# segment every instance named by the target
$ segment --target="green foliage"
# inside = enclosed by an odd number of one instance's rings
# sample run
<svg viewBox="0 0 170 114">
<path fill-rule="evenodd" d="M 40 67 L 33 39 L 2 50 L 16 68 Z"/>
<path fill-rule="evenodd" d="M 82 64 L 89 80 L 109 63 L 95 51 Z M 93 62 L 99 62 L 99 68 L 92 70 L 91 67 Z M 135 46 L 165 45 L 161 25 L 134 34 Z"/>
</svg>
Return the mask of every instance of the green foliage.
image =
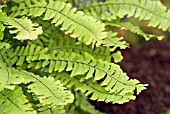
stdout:
<svg viewBox="0 0 170 114">
<path fill-rule="evenodd" d="M 60 29 L 63 31 L 65 31 L 65 34 L 70 34 L 70 36 L 74 38 L 78 38 L 79 41 L 82 42 L 86 43 L 88 45 L 92 43 L 97 45 L 97 46 L 101 45 L 102 39 L 106 38 L 107 35 L 106 32 L 102 32 L 104 31 L 104 24 L 101 24 L 100 22 L 93 18 L 89 16 L 84 15 L 84 13 L 80 11 L 76 12 L 76 8 L 72 8 L 71 4 L 67 4 L 63 2 L 59 1 L 54 1 L 50 0 L 48 4 L 45 0 L 41 0 L 40 2 L 36 1 L 35 1 L 31 3 L 31 0 L 27 0 L 22 3 L 21 2 L 19 7 L 13 7 L 12 15 L 13 17 L 16 16 L 21 15 L 19 16 L 26 15 L 35 16 L 33 17 L 41 16 L 45 12 L 43 20 L 50 20 L 51 18 L 51 23 L 54 23 L 56 27 L 57 26 L 61 25 Z"/>
<path fill-rule="evenodd" d="M 41 27 L 35 28 L 33 28 L 38 26 L 36 24 L 32 24 L 32 21 L 30 20 L 26 17 L 18 19 L 14 18 L 8 18 L 11 19 L 7 21 L 10 21 L 6 23 L 9 24 L 8 28 L 14 28 L 14 30 L 12 30 L 8 31 L 12 34 L 17 34 L 17 36 L 13 37 L 19 40 L 26 40 L 28 39 L 33 40 L 37 39 L 39 34 L 42 34 L 42 29 Z"/>
<path fill-rule="evenodd" d="M 140 27 L 134 25 L 130 22 L 122 22 L 121 20 L 126 17 L 134 17 L 140 20 L 149 20 L 149 25 L 162 30 L 167 30 L 170 24 L 169 19 L 169 11 L 162 5 L 160 1 L 140 0 L 132 1 L 134 0 L 110 0 L 103 2 L 92 0 L 92 2 L 87 1 L 83 4 L 85 2 L 78 0 L 8 0 L 6 5 L 0 5 L 0 88 L 0 112 L 3 114 L 17 114 L 66 114 L 64 113 L 72 114 L 87 113 L 98 114 L 100 113 L 89 103 L 87 99 L 122 104 L 131 100 L 134 100 L 139 93 L 146 88 L 147 84 L 140 84 L 138 80 L 129 78 L 116 63 L 121 61 L 123 57 L 122 57 L 120 49 L 125 49 L 129 46 L 127 42 L 123 41 L 123 37 L 117 37 L 118 32 L 112 31 L 112 28 L 117 27 L 128 30 L 143 37 L 147 40 L 154 38 L 162 39 L 162 36 L 157 36 L 153 34 L 148 34 L 142 31 Z M 112 59 L 115 61 L 111 63 Z M 79 6 L 77 8 L 73 6 Z"/>
<path fill-rule="evenodd" d="M 14 114 L 18 113 L 19 114 L 34 114 L 37 112 L 33 111 L 33 109 L 31 105 L 23 94 L 22 89 L 20 87 L 16 87 L 18 88 L 15 88 L 15 90 L 5 90 L 0 92 L 0 105 L 1 103 L 0 108 L 2 114 L 8 114 L 6 113 Z"/>
<path fill-rule="evenodd" d="M 81 8 L 85 13 L 96 17 L 97 18 L 99 18 L 103 20 L 110 20 L 118 18 L 122 18 L 126 16 L 128 17 L 128 18 L 133 16 L 134 17 L 139 19 L 140 20 L 149 20 L 149 26 L 157 27 L 158 28 L 164 30 L 169 30 L 169 23 L 170 25 L 169 17 L 170 19 L 169 11 L 166 7 L 162 5 L 162 3 L 158 0 L 119 0 L 106 0 L 106 2 L 99 2 L 101 3 L 96 2 L 93 0 L 94 1 L 93 4 L 87 3 L 86 6 Z"/>
</svg>

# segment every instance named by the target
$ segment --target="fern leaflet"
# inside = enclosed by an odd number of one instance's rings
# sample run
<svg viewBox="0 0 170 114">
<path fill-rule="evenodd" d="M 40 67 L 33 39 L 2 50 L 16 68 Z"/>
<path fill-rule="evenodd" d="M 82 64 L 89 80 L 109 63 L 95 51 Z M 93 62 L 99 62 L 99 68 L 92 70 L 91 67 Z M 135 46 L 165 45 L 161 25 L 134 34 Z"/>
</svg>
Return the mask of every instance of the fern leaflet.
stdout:
<svg viewBox="0 0 170 114">
<path fill-rule="evenodd" d="M 14 38 L 18 39 L 19 40 L 29 40 L 27 39 L 31 40 L 34 40 L 38 38 L 38 35 L 42 34 L 42 29 L 41 27 L 37 27 L 37 24 L 32 24 L 32 21 L 27 18 L 28 17 L 24 17 L 19 19 L 15 18 L 9 18 L 7 24 L 9 25 L 8 28 L 13 29 L 11 28 L 15 29 L 13 30 L 8 31 L 12 34 L 17 34 Z"/>
</svg>

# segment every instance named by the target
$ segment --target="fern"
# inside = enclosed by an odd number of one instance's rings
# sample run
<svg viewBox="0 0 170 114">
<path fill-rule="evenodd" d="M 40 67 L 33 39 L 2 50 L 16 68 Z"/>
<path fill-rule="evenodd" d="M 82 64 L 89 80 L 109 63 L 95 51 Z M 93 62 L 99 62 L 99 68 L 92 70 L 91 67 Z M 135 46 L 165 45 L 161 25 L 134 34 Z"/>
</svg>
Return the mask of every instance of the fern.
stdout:
<svg viewBox="0 0 170 114">
<path fill-rule="evenodd" d="M 108 0 L 104 2 L 101 2 L 97 0 L 86 1 L 78 0 L 8 0 L 6 5 L 0 5 L 0 88 L 0 112 L 4 114 L 14 113 L 25 114 L 47 114 L 86 113 L 98 114 L 99 112 L 87 101 L 87 97 L 93 100 L 122 104 L 131 100 L 134 100 L 141 91 L 146 89 L 147 84 L 140 84 L 138 80 L 129 78 L 116 63 L 122 60 L 121 50 L 129 47 L 128 43 L 121 37 L 117 36 L 118 32 L 112 31 L 112 27 L 119 27 L 125 29 L 142 36 L 147 40 L 156 37 L 161 38 L 163 37 L 145 33 L 138 27 L 129 22 L 122 22 L 121 19 L 125 18 L 134 17 L 140 20 L 148 20 L 150 26 L 160 29 L 165 30 L 169 29 L 169 11 L 166 7 L 162 5 L 160 1 L 140 0 L 135 1 L 133 0 Z M 114 63 L 109 63 L 113 60 L 114 58 Z"/>
<path fill-rule="evenodd" d="M 25 59 L 28 63 L 28 68 L 35 66 L 36 69 L 40 68 L 44 69 L 44 71 L 51 73 L 54 71 L 62 72 L 63 71 L 72 71 L 71 73 L 71 77 L 73 77 L 77 75 L 81 75 L 86 74 L 85 79 L 89 79 L 93 77 L 93 73 L 94 75 L 94 81 L 100 80 L 106 76 L 106 79 L 102 82 L 101 86 L 106 86 L 105 89 L 111 93 L 120 94 L 120 95 L 124 95 L 128 93 L 132 93 L 136 89 L 140 91 L 140 84 L 138 85 L 139 82 L 136 80 L 129 80 L 125 73 L 121 70 L 119 66 L 115 64 L 111 64 L 105 61 L 100 60 L 96 60 L 91 56 L 89 54 L 85 54 L 85 58 L 84 59 L 82 55 L 77 55 L 74 53 L 68 53 L 60 51 L 58 52 L 54 50 L 50 52 L 49 53 L 48 48 L 43 48 L 45 49 L 41 50 L 41 47 L 36 47 L 33 45 L 30 46 L 27 46 L 26 49 L 24 47 L 20 48 L 20 47 L 17 48 L 15 53 L 11 57 L 12 63 L 17 65 L 21 65 L 26 62 L 24 62 Z M 39 60 L 39 62 L 34 62 L 35 60 Z M 26 55 L 27 56 L 29 57 L 27 59 Z"/>
<path fill-rule="evenodd" d="M 59 81 L 54 81 L 54 79 L 52 78 L 45 78 L 47 77 L 42 78 L 28 72 L 20 70 L 17 70 L 12 68 L 8 68 L 6 64 L 2 61 L 2 57 L 0 62 L 1 64 L 0 69 L 1 67 L 0 71 L 2 76 L 0 77 L 2 78 L 0 84 L 0 91 L 3 91 L 5 88 L 10 89 L 14 89 L 16 85 L 21 84 L 21 83 L 26 84 L 30 83 L 27 88 L 29 89 L 28 92 L 31 92 L 35 94 L 39 100 L 39 102 L 43 105 L 48 105 L 48 108 L 54 108 L 58 106 L 65 105 L 68 103 L 71 103 L 73 99 L 73 95 L 68 91 L 66 91 L 66 88 L 62 87 L 62 83 L 61 85 Z M 21 112 L 20 113 L 25 113 L 21 111 L 25 109 L 20 108 Z M 8 111 L 11 109 L 4 109 Z M 26 113 L 27 110 L 25 110 L 25 112 Z M 40 89 L 37 89 L 38 88 Z M 61 94 L 58 94 L 59 93 Z M 54 100 L 51 100 L 52 99 Z"/>
<path fill-rule="evenodd" d="M 35 75 L 25 71 L 13 70 L 12 71 L 15 77 L 15 75 L 21 79 L 24 79 L 21 77 L 25 75 L 24 80 L 22 81 L 23 83 L 34 82 L 27 87 L 29 89 L 28 92 L 33 92 L 37 97 L 43 105 L 49 105 L 50 107 L 54 107 L 62 105 L 66 105 L 67 103 L 71 103 L 73 99 L 73 95 L 68 91 L 66 91 L 66 88 L 62 87 L 62 86 L 59 81 L 55 81 L 55 83 L 53 78 L 46 78 L 48 77 L 41 78 Z M 37 89 L 38 88 L 40 89 Z M 58 94 L 59 93 L 61 94 Z M 54 100 L 51 100 L 52 99 Z"/>
<path fill-rule="evenodd" d="M 113 33 L 109 32 L 108 36 L 103 42 L 103 44 L 108 41 L 110 44 L 109 46 L 115 47 L 114 49 L 107 47 L 95 47 L 94 49 L 90 48 L 93 46 L 91 45 L 80 44 L 78 45 L 76 44 L 77 40 L 75 39 L 70 39 L 70 37 L 66 36 L 63 35 L 60 30 L 56 30 L 54 26 L 51 26 L 47 21 L 44 27 L 43 25 L 45 34 L 43 34 L 35 41 L 29 43 L 31 44 L 33 43 L 43 47 L 47 47 L 51 50 L 63 51 L 70 52 L 75 52 L 75 53 L 84 55 L 84 53 L 88 53 L 97 59 L 101 59 L 103 60 L 110 61 L 112 57 L 117 62 L 118 62 L 122 59 L 116 59 L 118 58 L 122 58 L 122 55 L 121 57 L 120 52 L 116 52 L 119 53 L 118 57 L 115 57 L 115 55 L 116 53 L 111 54 L 111 51 L 113 51 L 117 48 L 119 48 L 119 47 L 124 49 L 128 47 L 128 44 L 124 41 L 122 42 L 120 38 L 116 38 L 115 35 L 117 34 L 111 34 Z M 43 42 L 47 42 L 45 43 L 49 45 L 44 45 Z M 55 40 L 57 40 L 57 43 L 55 43 Z M 109 41 L 111 40 L 112 42 Z M 63 42 L 66 41 L 68 42 Z M 115 38 L 112 38 L 113 37 Z"/>
<path fill-rule="evenodd" d="M 86 96 L 91 95 L 90 99 L 95 100 L 109 102 L 123 104 L 121 103 L 128 102 L 130 100 L 131 100 L 135 99 L 135 95 L 134 97 L 133 93 L 128 93 L 124 95 L 121 95 L 118 93 L 119 94 L 115 93 L 111 93 L 105 90 L 101 85 L 101 84 L 94 83 L 92 79 L 87 80 L 82 76 L 70 77 L 69 74 L 62 72 L 60 73 L 54 73 L 49 76 L 55 76 L 55 77 L 56 80 L 60 80 L 61 82 L 62 83 L 68 87 L 69 88 L 73 86 L 75 86 L 76 90 L 80 90 L 81 92 L 85 93 Z"/>
<path fill-rule="evenodd" d="M 36 1 L 32 2 L 36 4 L 31 4 L 31 1 L 29 0 L 27 2 L 23 3 L 21 3 L 19 7 L 14 7 L 13 10 L 13 15 L 11 16 L 26 15 L 31 15 L 35 17 L 40 16 L 44 13 L 46 13 L 43 15 L 45 15 L 43 19 L 46 20 L 53 20 L 50 22 L 55 24 L 55 26 L 61 25 L 63 27 L 59 28 L 64 31 L 65 31 L 66 34 L 70 34 L 70 36 L 74 38 L 78 38 L 79 41 L 82 42 L 86 43 L 88 45 L 92 43 L 93 45 L 96 44 L 96 46 L 102 45 L 101 44 L 103 39 L 107 36 L 106 32 L 102 32 L 104 31 L 104 24 L 102 24 L 95 19 L 94 19 L 91 17 L 85 16 L 83 12 L 76 12 L 76 9 L 71 7 L 71 4 L 67 4 L 63 2 L 57 1 L 55 2 L 50 0 L 48 4 L 47 4 L 45 0 L 43 0 L 40 2 Z M 85 31 L 83 32 L 80 31 Z"/>
<path fill-rule="evenodd" d="M 80 10 L 82 10 L 86 13 L 84 14 L 89 14 L 93 16 L 97 16 L 97 18 L 99 18 L 103 20 L 109 20 L 115 19 L 118 17 L 122 18 L 126 16 L 127 14 L 127 17 L 131 17 L 132 16 L 136 18 L 139 18 L 139 20 L 149 20 L 149 26 L 156 27 L 163 30 L 169 30 L 170 21 L 169 20 L 169 11 L 165 6 L 164 7 L 160 1 L 153 0 L 135 0 L 137 1 L 131 0 L 118 0 L 120 1 L 114 0 L 108 0 L 105 2 L 101 2 L 99 3 L 95 2 L 91 5 L 92 4 L 87 4 L 85 8 L 81 8 Z"/>
</svg>

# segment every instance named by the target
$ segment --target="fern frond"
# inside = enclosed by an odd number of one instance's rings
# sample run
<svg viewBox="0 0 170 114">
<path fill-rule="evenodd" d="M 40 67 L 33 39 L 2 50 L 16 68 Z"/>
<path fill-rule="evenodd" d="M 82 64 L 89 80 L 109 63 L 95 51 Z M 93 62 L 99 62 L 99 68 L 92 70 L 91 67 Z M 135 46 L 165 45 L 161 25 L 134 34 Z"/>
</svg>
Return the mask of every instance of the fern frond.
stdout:
<svg viewBox="0 0 170 114">
<path fill-rule="evenodd" d="M 19 70 L 11 69 L 13 74 L 23 80 L 22 82 L 27 84 L 28 83 L 33 82 L 26 88 L 30 89 L 27 91 L 31 92 L 36 95 L 42 105 L 48 105 L 49 108 L 54 108 L 58 106 L 65 105 L 69 103 L 72 103 L 74 98 L 70 91 L 66 90 L 59 81 L 54 81 L 54 78 L 50 77 L 43 77 L 43 78 L 28 72 L 23 70 Z"/>
<path fill-rule="evenodd" d="M 73 86 L 74 86 L 76 90 L 80 90 L 82 92 L 87 96 L 90 95 L 90 99 L 95 100 L 108 102 L 117 103 L 121 104 L 135 99 L 135 95 L 134 97 L 133 92 L 131 94 L 130 92 L 124 95 L 120 95 L 119 93 L 110 93 L 104 89 L 105 88 L 100 85 L 102 84 L 98 84 L 95 82 L 93 82 L 93 79 L 86 80 L 84 75 L 74 77 L 70 77 L 70 74 L 64 73 L 66 72 L 62 72 L 60 73 L 53 73 L 49 76 L 53 76 L 52 77 L 56 76 L 55 78 L 56 80 L 60 80 L 62 84 L 63 84 L 69 88 Z"/>
<path fill-rule="evenodd" d="M 112 22 L 106 22 L 107 27 L 108 26 L 111 26 L 118 27 L 122 29 L 131 31 L 132 32 L 145 38 L 146 42 L 147 41 L 151 39 L 156 38 L 160 40 L 163 40 L 161 39 L 165 36 L 157 36 L 152 34 L 148 34 L 144 33 L 142 29 L 141 29 L 137 26 L 136 26 L 129 22 L 114 22 L 116 23 Z"/>
<path fill-rule="evenodd" d="M 35 22 L 37 23 L 43 27 L 43 31 L 44 31 L 42 35 L 35 41 L 29 41 L 28 45 L 29 44 L 36 44 L 42 47 L 47 47 L 50 49 L 48 50 L 53 50 L 69 52 L 75 52 L 75 53 L 84 55 L 85 52 L 89 53 L 91 55 L 97 59 L 101 59 L 103 60 L 110 61 L 111 59 L 110 52 L 110 48 L 108 47 L 98 47 L 92 48 L 92 45 L 86 45 L 82 43 L 83 44 L 76 44 L 77 40 L 78 39 L 72 39 L 68 36 L 64 35 L 61 30 L 56 29 L 56 27 L 50 24 L 52 23 L 48 22 L 42 22 L 42 21 L 38 19 L 39 20 Z"/>
<path fill-rule="evenodd" d="M 20 47 L 17 48 L 15 53 L 10 55 L 11 61 L 14 64 L 18 65 L 22 65 L 24 61 L 28 63 L 28 68 L 33 67 L 37 68 L 36 69 L 40 68 L 45 71 L 51 73 L 55 71 L 61 72 L 64 71 L 71 71 L 71 77 L 75 77 L 74 76 L 86 74 L 85 78 L 86 80 L 94 77 L 94 81 L 100 80 L 104 78 L 105 78 L 101 85 L 105 87 L 105 90 L 109 91 L 111 93 L 119 93 L 120 95 L 124 95 L 128 93 L 132 93 L 136 88 L 139 92 L 141 89 L 141 86 L 144 87 L 142 90 L 145 88 L 144 85 L 140 85 L 138 80 L 129 79 L 127 75 L 123 72 L 119 66 L 113 63 L 110 63 L 106 61 L 98 60 L 94 59 L 92 56 L 87 53 L 83 56 L 73 53 L 62 52 L 62 51 L 57 52 L 56 50 L 50 51 L 48 51 L 48 48 L 41 49 L 41 47 L 33 47 L 33 44 L 32 46 L 28 47 L 30 46 L 20 48 Z"/>
<path fill-rule="evenodd" d="M 63 51 L 70 52 L 75 52 L 75 53 L 84 55 L 85 51 L 86 52 L 93 56 L 97 59 L 101 59 L 103 60 L 110 61 L 111 59 L 110 52 L 110 48 L 108 47 L 98 47 L 92 48 L 92 45 L 86 45 L 82 43 L 83 44 L 76 44 L 77 40 L 78 39 L 72 39 L 68 36 L 64 35 L 61 30 L 56 29 L 56 27 L 52 25 L 48 22 L 42 22 L 42 21 L 38 19 L 39 20 L 35 22 L 37 23 L 43 27 L 43 31 L 44 31 L 42 35 L 35 41 L 29 41 L 28 44 L 36 44 L 42 47 L 48 47 L 50 51 L 51 50 Z"/>
<path fill-rule="evenodd" d="M 7 24 L 9 25 L 8 28 L 13 29 L 15 30 L 12 30 L 8 31 L 12 34 L 16 34 L 17 35 L 13 38 L 15 38 L 19 40 L 34 40 L 38 38 L 38 35 L 42 34 L 42 28 L 40 27 L 36 27 L 38 26 L 37 24 L 33 24 L 31 20 L 26 17 L 24 17 L 19 19 L 15 18 L 9 18 Z"/>
<path fill-rule="evenodd" d="M 31 105 L 26 98 L 23 93 L 21 88 L 19 87 L 18 87 L 13 90 L 5 90 L 0 92 L 0 113 L 3 114 L 36 114 L 36 111 L 34 111 Z"/>
<path fill-rule="evenodd" d="M 45 78 L 47 77 L 42 78 L 38 76 L 28 72 L 21 70 L 17 70 L 12 68 L 8 68 L 6 64 L 4 62 L 2 58 L 0 60 L 0 91 L 4 90 L 6 88 L 10 89 L 14 89 L 15 86 L 22 83 L 26 84 L 31 83 L 28 87 L 29 91 L 29 92 L 33 92 L 39 99 L 40 103 L 41 103 L 44 105 L 49 105 L 49 107 L 55 107 L 59 105 L 66 105 L 67 103 L 71 103 L 73 100 L 73 96 L 70 91 L 67 91 L 66 88 L 62 87 L 62 83 L 61 85 L 59 81 L 54 81 L 54 79 L 52 78 Z M 40 89 L 37 89 L 38 88 Z M 59 93 L 61 94 L 58 94 Z"/>
<path fill-rule="evenodd" d="M 41 0 L 40 2 L 36 1 L 32 1 L 35 4 L 31 4 L 31 1 L 29 0 L 28 0 L 24 3 L 19 4 L 19 7 L 13 7 L 13 11 L 12 15 L 15 16 L 21 15 L 25 15 L 36 16 L 34 17 L 40 16 L 43 14 L 45 15 L 43 19 L 46 20 L 52 20 L 51 23 L 54 23 L 56 27 L 57 26 L 61 25 L 61 30 L 65 31 L 66 34 L 70 34 L 71 37 L 76 38 L 81 42 L 83 42 L 88 45 L 91 44 L 98 46 L 101 45 L 103 38 L 104 40 L 107 36 L 107 32 L 102 32 L 105 30 L 103 22 L 102 24 L 98 21 L 92 17 L 84 15 L 84 13 L 80 11 L 76 12 L 76 8 L 72 8 L 71 4 L 62 2 L 60 1 L 52 1 L 50 0 L 48 4 L 47 4 L 45 0 Z"/>
<path fill-rule="evenodd" d="M 117 18 L 117 17 L 122 18 L 126 16 L 127 14 L 127 17 L 132 17 L 132 16 L 139 19 L 140 20 L 149 20 L 149 26 L 156 27 L 159 29 L 166 30 L 170 30 L 169 28 L 170 24 L 170 10 L 166 10 L 168 9 L 164 6 L 163 6 L 161 2 L 157 0 L 118 0 L 108 0 L 105 2 L 101 2 L 99 3 L 95 2 L 92 4 L 87 4 L 85 8 L 83 8 L 79 9 L 85 12 L 85 14 L 91 15 L 94 17 L 99 18 L 103 20 L 107 20 L 110 21 Z"/>
</svg>

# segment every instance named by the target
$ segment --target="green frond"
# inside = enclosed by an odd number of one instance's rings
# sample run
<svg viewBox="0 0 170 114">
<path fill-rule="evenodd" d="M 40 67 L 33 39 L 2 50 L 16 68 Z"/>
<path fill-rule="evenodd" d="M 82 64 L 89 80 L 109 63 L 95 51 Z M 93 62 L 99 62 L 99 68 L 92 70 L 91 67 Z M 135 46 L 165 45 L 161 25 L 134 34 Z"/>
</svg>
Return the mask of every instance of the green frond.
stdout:
<svg viewBox="0 0 170 114">
<path fill-rule="evenodd" d="M 134 92 L 135 88 L 138 91 L 140 91 L 142 85 L 145 88 L 146 85 L 137 84 L 140 82 L 137 80 L 133 79 L 129 79 L 129 77 L 121 70 L 120 66 L 116 65 L 117 64 L 106 62 L 108 61 L 97 60 L 87 53 L 86 52 L 84 57 L 75 53 L 67 53 L 67 52 L 52 50 L 54 51 L 49 51 L 48 48 L 41 49 L 41 47 L 33 47 L 33 45 L 31 46 L 23 47 L 19 47 L 17 48 L 15 53 L 10 55 L 11 61 L 14 64 L 18 65 L 22 65 L 24 61 L 28 63 L 28 68 L 35 67 L 36 69 L 40 68 L 46 72 L 52 73 L 52 72 L 56 71 L 60 72 L 65 71 L 71 71 L 71 77 L 72 77 L 85 74 L 85 80 L 93 78 L 94 82 L 102 79 L 105 78 L 102 82 L 102 84 L 101 84 L 105 89 L 107 92 L 112 93 L 123 95 Z"/>
<path fill-rule="evenodd" d="M 147 41 L 151 39 L 156 38 L 160 40 L 165 36 L 157 36 L 152 34 L 148 34 L 144 33 L 142 29 L 141 29 L 137 26 L 136 26 L 129 22 L 106 22 L 106 25 L 109 26 L 118 27 L 122 29 L 131 31 L 132 32 L 145 38 L 146 42 Z"/>
<path fill-rule="evenodd" d="M 114 19 L 120 18 L 124 18 L 127 14 L 127 17 L 132 17 L 132 16 L 139 19 L 140 20 L 149 20 L 149 26 L 156 27 L 159 29 L 165 30 L 169 30 L 170 22 L 170 11 L 164 6 L 163 6 L 161 2 L 157 0 L 118 0 L 108 0 L 105 2 L 101 2 L 99 3 L 95 2 L 92 4 L 87 4 L 86 7 L 82 8 L 79 9 L 83 11 L 84 11 L 85 14 L 90 15 L 94 17 L 99 18 L 102 20 L 106 20 L 110 21 Z"/>
<path fill-rule="evenodd" d="M 26 17 L 21 18 L 19 19 L 10 17 L 8 20 L 7 24 L 10 25 L 7 27 L 14 30 L 12 30 L 8 31 L 12 34 L 16 34 L 17 35 L 13 38 L 15 38 L 19 40 L 34 40 L 38 38 L 38 35 L 42 34 L 42 29 L 40 26 L 39 28 L 37 24 L 33 24 L 31 20 Z"/>
<path fill-rule="evenodd" d="M 48 105 L 49 108 L 54 108 L 58 106 L 65 105 L 73 102 L 74 97 L 70 91 L 66 90 L 63 86 L 59 81 L 54 81 L 54 78 L 50 77 L 43 77 L 43 78 L 33 74 L 33 73 L 28 72 L 23 70 L 19 70 L 11 69 L 14 76 L 17 76 L 20 80 L 23 79 L 23 81 L 22 82 L 26 84 L 31 82 L 33 83 L 29 84 L 27 88 L 29 89 L 28 92 L 31 92 L 36 95 L 42 105 Z"/>
<path fill-rule="evenodd" d="M 74 92 L 75 99 L 73 103 L 72 104 L 68 104 L 65 109 L 67 113 L 68 114 L 105 114 L 103 113 L 102 113 L 95 109 L 95 107 L 89 102 L 87 98 L 83 93 L 74 91 L 73 94 Z"/>
<path fill-rule="evenodd" d="M 121 104 L 127 102 L 131 100 L 133 100 L 137 97 L 135 97 L 133 91 L 131 94 L 130 92 L 123 95 L 120 95 L 120 93 L 114 93 L 116 92 L 111 93 L 105 90 L 105 88 L 100 84 L 95 83 L 97 82 L 93 82 L 93 79 L 90 79 L 86 80 L 84 75 L 80 76 L 72 77 L 69 76 L 71 75 L 63 72 L 59 73 L 53 73 L 49 76 L 56 76 L 55 78 L 56 80 L 60 80 L 62 84 L 66 85 L 69 88 L 73 86 L 74 86 L 76 90 L 80 90 L 82 92 L 87 96 L 90 96 L 90 99 L 95 100 L 107 102 L 109 102 Z"/>
<path fill-rule="evenodd" d="M 102 32 L 105 30 L 104 25 L 105 24 L 101 23 L 95 19 L 93 17 L 84 15 L 84 13 L 80 11 L 76 11 L 76 8 L 72 8 L 71 4 L 59 1 L 52 1 L 50 0 L 48 4 L 47 4 L 45 0 L 41 0 L 40 2 L 36 1 L 31 1 L 33 2 L 32 4 L 30 0 L 28 0 L 24 2 L 26 3 L 20 3 L 18 7 L 13 7 L 13 11 L 12 15 L 14 16 L 23 15 L 28 15 L 33 16 L 35 17 L 40 16 L 43 14 L 45 15 L 43 19 L 46 20 L 50 20 L 51 18 L 51 23 L 54 23 L 56 27 L 57 26 L 61 25 L 61 30 L 65 31 L 66 34 L 70 34 L 70 36 L 74 38 L 78 38 L 79 42 L 83 42 L 88 45 L 91 44 L 98 46 L 101 45 L 103 38 L 104 40 L 107 36 L 107 32 Z"/>
<path fill-rule="evenodd" d="M 0 92 L 0 113 L 3 114 L 36 114 L 36 111 L 34 111 L 31 105 L 26 98 L 23 93 L 21 88 L 19 87 L 18 87 L 13 90 L 5 90 Z"/>
<path fill-rule="evenodd" d="M 40 24 L 43 28 L 43 32 L 44 31 L 42 35 L 40 35 L 38 39 L 34 41 L 31 41 L 27 44 L 36 44 L 42 47 L 47 47 L 50 49 L 48 50 L 53 50 L 69 52 L 75 52 L 75 53 L 84 55 L 86 52 L 93 56 L 94 58 L 109 61 L 110 61 L 112 57 L 116 63 L 117 62 L 121 61 L 123 57 L 121 56 L 120 52 L 118 52 L 111 54 L 110 51 L 114 51 L 117 47 L 119 47 L 123 46 L 123 50 L 124 49 L 129 46 L 128 45 L 125 41 L 122 42 L 120 38 L 115 38 L 116 33 L 109 32 L 108 37 L 109 39 L 106 38 L 103 42 L 107 44 L 107 42 L 110 38 L 112 42 L 109 42 L 110 46 L 113 47 L 115 46 L 115 48 L 111 50 L 110 47 L 108 47 L 104 45 L 106 47 L 98 47 L 92 48 L 92 45 L 78 44 L 76 44 L 77 40 L 78 39 L 71 39 L 70 37 L 66 36 L 59 30 L 55 28 L 56 27 L 52 25 L 48 22 L 42 22 L 42 21 L 38 19 L 37 24 L 39 21 L 39 26 Z M 44 25 L 41 23 L 45 23 Z"/>
<path fill-rule="evenodd" d="M 10 89 L 14 89 L 15 86 L 19 84 L 25 84 L 32 83 L 27 87 L 29 90 L 29 92 L 31 92 L 35 94 L 38 98 L 41 104 L 45 105 L 49 105 L 48 108 L 57 107 L 55 106 L 61 105 L 65 105 L 72 102 L 74 98 L 70 91 L 66 90 L 66 88 L 62 87 L 62 83 L 61 85 L 59 81 L 54 81 L 54 78 L 50 77 L 49 78 L 45 77 L 43 78 L 28 72 L 27 71 L 19 70 L 7 67 L 2 58 L 0 60 L 0 91 L 4 90 L 6 88 Z"/>
</svg>

